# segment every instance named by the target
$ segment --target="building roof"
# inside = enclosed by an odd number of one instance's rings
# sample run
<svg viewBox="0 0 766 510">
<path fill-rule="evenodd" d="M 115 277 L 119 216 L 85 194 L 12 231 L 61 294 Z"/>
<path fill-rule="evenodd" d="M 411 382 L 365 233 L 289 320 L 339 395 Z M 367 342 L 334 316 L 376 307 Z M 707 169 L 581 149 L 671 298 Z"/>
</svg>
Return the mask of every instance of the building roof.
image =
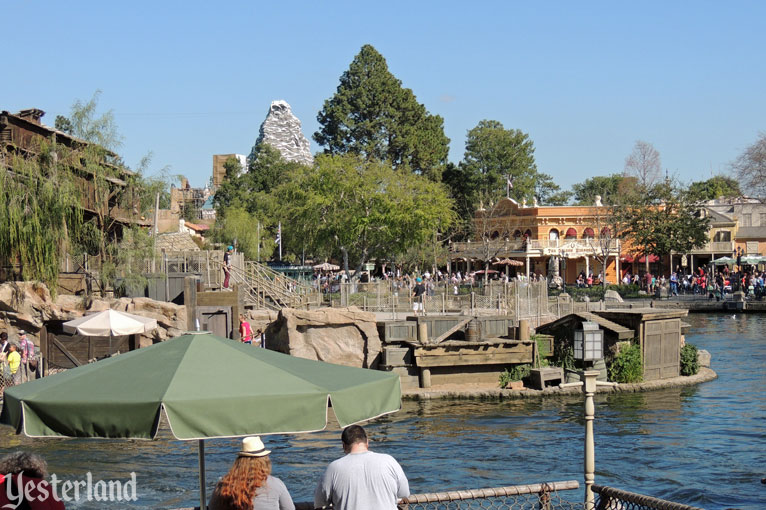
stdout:
<svg viewBox="0 0 766 510">
<path fill-rule="evenodd" d="M 546 324 L 536 328 L 536 332 L 544 334 L 546 331 L 550 331 L 573 320 L 588 321 L 598 323 L 601 328 L 615 333 L 618 339 L 631 339 L 635 336 L 635 332 L 631 329 L 620 325 L 604 318 L 589 312 L 577 312 L 565 316 L 551 323 Z"/>
<path fill-rule="evenodd" d="M 762 239 L 766 238 L 766 226 L 758 226 L 752 227 L 739 227 L 736 235 L 736 239 Z"/>
<path fill-rule="evenodd" d="M 192 240 L 192 236 L 186 232 L 175 232 L 169 233 L 159 234 L 156 239 L 155 250 L 159 252 L 200 251 L 199 246 Z"/>
<path fill-rule="evenodd" d="M 210 229 L 210 226 L 201 224 L 196 224 L 188 222 L 184 222 L 184 226 L 196 231 L 200 232 L 202 231 L 206 231 Z"/>
</svg>

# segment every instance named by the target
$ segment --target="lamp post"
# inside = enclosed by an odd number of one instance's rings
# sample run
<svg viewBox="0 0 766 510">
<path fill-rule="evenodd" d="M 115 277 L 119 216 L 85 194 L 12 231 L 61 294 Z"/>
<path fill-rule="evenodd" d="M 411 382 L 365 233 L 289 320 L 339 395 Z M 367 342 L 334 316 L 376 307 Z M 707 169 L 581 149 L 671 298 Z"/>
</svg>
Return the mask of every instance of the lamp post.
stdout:
<svg viewBox="0 0 766 510">
<path fill-rule="evenodd" d="M 585 431 L 584 456 L 584 471 L 585 493 L 584 501 L 586 510 L 594 510 L 594 497 L 592 489 L 595 476 L 595 446 L 593 425 L 595 410 L 593 398 L 596 388 L 599 371 L 591 370 L 584 370 L 581 374 L 583 392 L 585 396 L 584 405 Z M 599 329 L 598 323 L 586 321 L 582 323 L 582 328 L 574 331 L 574 358 L 583 361 L 583 367 L 589 362 L 595 361 L 603 358 L 603 330 Z"/>
</svg>

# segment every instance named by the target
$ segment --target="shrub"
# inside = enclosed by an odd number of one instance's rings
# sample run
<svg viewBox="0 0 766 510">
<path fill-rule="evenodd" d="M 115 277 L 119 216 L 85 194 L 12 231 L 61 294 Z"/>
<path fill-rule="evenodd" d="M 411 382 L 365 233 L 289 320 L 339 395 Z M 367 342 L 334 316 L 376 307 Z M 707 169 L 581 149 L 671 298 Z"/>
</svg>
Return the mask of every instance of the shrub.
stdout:
<svg viewBox="0 0 766 510">
<path fill-rule="evenodd" d="M 609 380 L 620 383 L 633 383 L 642 381 L 642 359 L 640 346 L 636 343 L 629 346 L 623 347 L 620 351 L 614 358 L 609 368 Z"/>
<path fill-rule="evenodd" d="M 684 376 L 689 376 L 697 374 L 699 370 L 698 354 L 698 350 L 696 346 L 690 343 L 686 343 L 681 349 L 680 358 L 680 373 Z"/>
<path fill-rule="evenodd" d="M 551 362 L 552 365 L 572 370 L 576 368 L 575 366 L 574 351 L 572 346 L 560 342 L 554 345 L 554 353 Z"/>
<path fill-rule="evenodd" d="M 502 389 L 509 383 L 515 381 L 519 381 L 529 376 L 531 369 L 531 364 L 524 364 L 522 365 L 514 365 L 510 370 L 506 369 L 504 371 L 499 377 L 499 384 Z"/>
</svg>

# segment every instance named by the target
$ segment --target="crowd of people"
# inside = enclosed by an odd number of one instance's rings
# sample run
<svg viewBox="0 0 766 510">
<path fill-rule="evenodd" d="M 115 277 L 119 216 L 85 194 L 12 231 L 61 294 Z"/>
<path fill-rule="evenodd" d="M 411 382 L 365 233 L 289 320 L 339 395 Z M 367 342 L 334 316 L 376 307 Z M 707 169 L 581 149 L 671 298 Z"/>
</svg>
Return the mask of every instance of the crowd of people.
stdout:
<svg viewBox="0 0 766 510">
<path fill-rule="evenodd" d="M 17 331 L 18 341 L 10 341 L 7 332 L 3 331 L 0 335 L 0 376 L 0 387 L 4 388 L 10 386 L 17 385 L 30 380 L 40 377 L 39 357 L 37 355 L 34 342 L 28 338 L 24 330 Z"/>
<path fill-rule="evenodd" d="M 742 291 L 746 298 L 762 299 L 766 294 L 766 273 L 752 266 L 735 266 L 732 271 L 726 266 L 719 270 L 714 272 L 701 267 L 694 272 L 682 272 L 681 268 L 677 268 L 667 277 L 663 274 L 658 276 L 649 272 L 645 273 L 641 276 L 627 272 L 623 275 L 622 284 L 637 284 L 650 295 L 657 295 L 662 288 L 667 289 L 667 296 L 692 295 L 706 296 L 710 299 L 724 299 L 733 292 Z"/>
<path fill-rule="evenodd" d="M 358 425 L 352 425 L 342 430 L 341 443 L 345 455 L 329 464 L 316 486 L 314 493 L 314 507 L 323 508 L 330 505 L 336 510 L 395 510 L 399 500 L 410 495 L 408 481 L 399 463 L 390 455 L 374 452 L 369 449 L 369 440 L 364 428 Z M 242 448 L 230 469 L 216 485 L 208 506 L 209 510 L 294 510 L 295 506 L 287 488 L 280 479 L 272 475 L 271 451 L 267 449 L 258 435 L 242 439 Z"/>
</svg>

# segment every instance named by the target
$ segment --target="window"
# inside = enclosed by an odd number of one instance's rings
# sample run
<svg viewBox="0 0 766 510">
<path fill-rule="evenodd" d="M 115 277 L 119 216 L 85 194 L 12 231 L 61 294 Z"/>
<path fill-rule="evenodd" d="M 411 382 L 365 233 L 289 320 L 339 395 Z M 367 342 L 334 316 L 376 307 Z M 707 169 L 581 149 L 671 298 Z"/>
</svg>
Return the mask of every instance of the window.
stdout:
<svg viewBox="0 0 766 510">
<path fill-rule="evenodd" d="M 731 240 L 731 232 L 729 231 L 718 231 L 714 236 L 714 242 L 730 242 Z"/>
<path fill-rule="evenodd" d="M 744 227 L 748 227 L 752 226 L 752 214 L 748 213 L 742 215 L 742 226 Z"/>
</svg>

